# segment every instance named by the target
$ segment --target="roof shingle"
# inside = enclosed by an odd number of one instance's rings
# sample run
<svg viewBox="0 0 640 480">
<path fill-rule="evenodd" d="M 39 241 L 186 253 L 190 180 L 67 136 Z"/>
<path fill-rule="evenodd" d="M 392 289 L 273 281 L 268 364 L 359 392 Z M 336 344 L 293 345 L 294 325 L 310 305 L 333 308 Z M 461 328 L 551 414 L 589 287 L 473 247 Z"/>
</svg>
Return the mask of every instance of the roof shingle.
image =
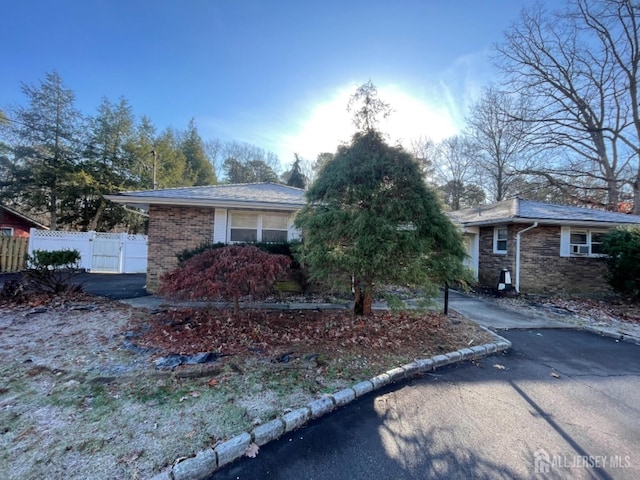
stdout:
<svg viewBox="0 0 640 480">
<path fill-rule="evenodd" d="M 640 224 L 640 216 L 573 206 L 546 203 L 515 198 L 488 205 L 486 205 L 450 212 L 450 217 L 454 222 L 465 225 L 483 225 L 516 222 L 521 221 L 550 221 L 555 222 L 564 221 L 570 223 L 581 223 Z"/>
</svg>

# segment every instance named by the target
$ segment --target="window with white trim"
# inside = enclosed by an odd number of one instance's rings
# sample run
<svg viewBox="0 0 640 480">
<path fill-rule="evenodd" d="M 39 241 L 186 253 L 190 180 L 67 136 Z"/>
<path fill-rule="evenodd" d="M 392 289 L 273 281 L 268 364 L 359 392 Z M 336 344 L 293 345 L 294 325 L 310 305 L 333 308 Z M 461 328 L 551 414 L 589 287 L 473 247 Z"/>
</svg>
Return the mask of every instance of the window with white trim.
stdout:
<svg viewBox="0 0 640 480">
<path fill-rule="evenodd" d="M 0 228 L 0 236 L 6 237 L 10 237 L 13 236 L 14 230 L 12 227 L 4 227 Z"/>
<path fill-rule="evenodd" d="M 507 249 L 508 229 L 505 225 L 505 227 L 494 227 L 494 231 L 493 252 L 496 254 L 507 254 Z"/>
<path fill-rule="evenodd" d="M 288 238 L 289 215 L 273 213 L 231 212 L 230 211 L 229 226 L 229 242 L 245 243 L 262 242 L 273 243 L 286 242 Z"/>
<path fill-rule="evenodd" d="M 602 246 L 602 239 L 607 232 L 604 230 L 596 230 L 580 228 L 561 227 L 561 256 L 568 257 L 594 257 L 603 255 Z"/>
</svg>

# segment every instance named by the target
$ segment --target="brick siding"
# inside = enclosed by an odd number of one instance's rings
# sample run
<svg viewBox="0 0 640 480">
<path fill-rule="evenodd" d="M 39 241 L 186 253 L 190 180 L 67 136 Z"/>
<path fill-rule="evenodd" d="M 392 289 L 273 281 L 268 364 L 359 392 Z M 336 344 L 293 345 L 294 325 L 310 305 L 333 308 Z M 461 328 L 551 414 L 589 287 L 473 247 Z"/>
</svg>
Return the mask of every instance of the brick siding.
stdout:
<svg viewBox="0 0 640 480">
<path fill-rule="evenodd" d="M 215 208 L 176 206 L 151 205 L 149 213 L 148 244 L 147 290 L 151 293 L 156 293 L 159 287 L 159 278 L 163 274 L 178 265 L 176 254 L 186 249 L 196 248 L 204 243 L 211 243 L 213 239 L 213 229 L 215 212 Z"/>
<path fill-rule="evenodd" d="M 560 257 L 560 226 L 540 226 L 521 234 L 520 280 L 520 293 L 602 293 L 610 290 L 606 280 L 606 265 L 602 259 L 583 257 Z M 479 246 L 480 253 L 478 278 L 480 285 L 495 288 L 498 282 L 501 269 L 506 267 L 511 271 L 513 283 L 515 280 L 516 233 L 529 225 L 508 225 L 507 255 L 493 254 L 493 227 L 484 227 L 480 229 Z"/>
</svg>

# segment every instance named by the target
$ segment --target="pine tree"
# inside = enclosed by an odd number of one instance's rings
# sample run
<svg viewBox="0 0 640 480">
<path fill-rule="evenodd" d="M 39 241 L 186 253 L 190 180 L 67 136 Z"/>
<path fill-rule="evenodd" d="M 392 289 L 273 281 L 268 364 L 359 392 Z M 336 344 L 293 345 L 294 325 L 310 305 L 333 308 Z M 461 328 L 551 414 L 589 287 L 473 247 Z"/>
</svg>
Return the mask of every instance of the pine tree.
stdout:
<svg viewBox="0 0 640 480">
<path fill-rule="evenodd" d="M 22 90 L 28 101 L 28 106 L 19 106 L 15 110 L 11 127 L 17 140 L 12 149 L 12 157 L 8 164 L 7 178 L 3 185 L 3 198 L 20 203 L 25 209 L 35 213 L 48 213 L 50 226 L 53 230 L 58 227 L 62 200 L 67 197 L 71 177 L 78 169 L 78 162 L 83 144 L 81 139 L 82 125 L 82 116 L 74 106 L 75 97 L 73 91 L 66 87 L 57 72 L 45 73 L 45 79 L 36 86 L 23 85 Z"/>
<path fill-rule="evenodd" d="M 190 185 L 215 185 L 217 181 L 213 167 L 205 151 L 204 143 L 197 130 L 195 120 L 191 118 L 187 130 L 182 137 L 180 144 L 180 148 L 186 160 L 187 171 L 186 172 Z"/>
<path fill-rule="evenodd" d="M 300 163 L 300 159 L 298 155 L 299 154 L 295 154 L 295 160 L 286 185 L 302 189 L 306 188 L 306 178 L 301 170 Z"/>
<path fill-rule="evenodd" d="M 333 159 L 325 164 L 307 192 L 307 205 L 296 215 L 296 225 L 303 230 L 302 261 L 310 267 L 312 278 L 321 280 L 332 279 L 344 280 L 352 278 L 355 291 L 355 313 L 370 315 L 375 285 L 388 284 L 417 285 L 432 293 L 437 286 L 460 277 L 463 271 L 462 263 L 465 253 L 461 236 L 442 210 L 436 194 L 425 185 L 418 163 L 402 147 L 388 146 L 381 134 L 371 126 L 375 124 L 374 113 L 358 109 L 358 119 L 367 119 L 359 124 L 364 129 L 354 135 L 350 144 L 339 147 Z"/>
</svg>

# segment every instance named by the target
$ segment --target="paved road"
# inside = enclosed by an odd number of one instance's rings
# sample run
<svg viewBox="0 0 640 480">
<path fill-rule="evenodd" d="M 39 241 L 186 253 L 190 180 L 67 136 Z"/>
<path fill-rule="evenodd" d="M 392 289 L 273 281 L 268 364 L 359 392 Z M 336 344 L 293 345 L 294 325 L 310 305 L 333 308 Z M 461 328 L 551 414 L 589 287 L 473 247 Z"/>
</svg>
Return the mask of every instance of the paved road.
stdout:
<svg viewBox="0 0 640 480">
<path fill-rule="evenodd" d="M 255 459 L 243 459 L 216 473 L 212 479 L 391 479 L 527 479 L 536 476 L 536 458 L 539 470 L 548 471 L 538 478 L 617 479 L 640 479 L 640 346 L 588 333 L 555 329 L 551 330 L 511 330 L 502 334 L 514 343 L 512 351 L 476 362 L 448 367 L 435 373 L 368 396 L 298 431 L 262 448 Z"/>
</svg>

